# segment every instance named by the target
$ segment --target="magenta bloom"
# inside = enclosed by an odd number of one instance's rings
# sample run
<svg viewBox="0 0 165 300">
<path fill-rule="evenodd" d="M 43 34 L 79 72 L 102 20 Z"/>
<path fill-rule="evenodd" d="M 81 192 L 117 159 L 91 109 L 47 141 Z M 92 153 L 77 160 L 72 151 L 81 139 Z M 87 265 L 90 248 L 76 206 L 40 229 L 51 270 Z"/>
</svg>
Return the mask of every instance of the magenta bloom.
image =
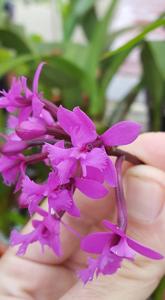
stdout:
<svg viewBox="0 0 165 300">
<path fill-rule="evenodd" d="M 61 255 L 60 234 L 60 228 L 61 224 L 79 238 L 83 237 L 61 219 L 65 213 L 69 214 L 73 217 L 80 217 L 80 212 L 75 202 L 74 195 L 76 188 L 93 200 L 101 199 L 107 195 L 108 191 L 105 187 L 107 183 L 114 188 L 116 199 L 117 225 L 111 224 L 108 220 L 103 222 L 108 231 L 93 233 L 83 238 L 81 242 L 81 248 L 88 253 L 97 254 L 97 258 L 88 258 L 88 268 L 79 272 L 79 277 L 86 283 L 100 274 L 114 274 L 120 267 L 123 259 L 133 260 L 136 252 L 153 259 L 162 259 L 161 255 L 150 249 L 143 246 L 126 235 L 128 221 L 126 204 L 122 180 L 122 167 L 125 159 L 136 165 L 142 162 L 131 154 L 115 147 L 128 144 L 136 139 L 140 131 L 140 125 L 134 122 L 128 121 L 119 122 L 108 129 L 102 134 L 98 135 L 95 124 L 78 106 L 71 111 L 66 109 L 62 106 L 58 107 L 44 98 L 38 90 L 38 83 L 41 71 L 44 63 L 40 63 L 35 73 L 31 90 L 29 88 L 25 77 L 13 80 L 11 88 L 8 92 L 4 91 L 0 92 L 0 108 L 5 108 L 9 114 L 7 123 L 8 127 L 5 133 L 0 133 L 1 140 L 0 151 L 0 171 L 6 185 L 16 184 L 15 191 L 20 191 L 19 200 L 19 208 L 27 208 L 30 217 L 35 214 L 39 215 L 39 220 L 32 220 L 32 231 L 27 234 L 21 234 L 14 230 L 11 235 L 11 245 L 19 245 L 17 255 L 23 255 L 31 243 L 40 242 L 42 250 L 47 246 L 51 248 L 57 256 Z M 36 178 L 41 169 L 48 175 L 44 182 L 40 182 L 41 178 Z M 42 208 L 42 201 L 46 202 L 46 210 Z M 116 156 L 116 160 L 112 160 L 110 156 Z M 40 168 L 35 167 L 39 163 Z"/>
<path fill-rule="evenodd" d="M 140 126 L 136 123 L 128 121 L 121 122 L 113 126 L 100 136 L 97 135 L 95 125 L 87 115 L 78 107 L 74 108 L 72 112 L 60 106 L 57 112 L 57 118 L 60 125 L 66 133 L 70 136 L 72 143 L 73 147 L 70 149 L 64 149 L 60 151 L 56 144 L 53 146 L 49 145 L 47 149 L 52 166 L 56 167 L 61 161 L 67 160 L 69 165 L 69 159 L 75 159 L 73 163 L 81 165 L 81 170 L 78 171 L 85 177 L 87 176 L 87 168 L 92 167 L 99 170 L 102 175 L 104 176 L 104 180 L 108 182 L 112 187 L 116 186 L 116 171 L 114 166 L 111 160 L 107 155 L 105 151 L 105 146 L 111 146 L 124 145 L 129 143 L 133 141 L 138 135 L 140 130 Z M 72 172 L 73 164 L 71 164 L 70 175 Z M 60 154 L 56 153 L 59 152 Z"/>
<path fill-rule="evenodd" d="M 71 138 L 73 146 L 82 149 L 83 146 L 90 147 L 95 145 L 91 144 L 99 138 L 104 146 L 116 146 L 129 144 L 135 140 L 139 134 L 141 126 L 135 122 L 129 121 L 123 121 L 116 124 L 107 130 L 100 136 L 96 133 L 96 129 L 94 124 L 90 118 L 78 107 L 74 108 L 72 112 L 60 106 L 57 113 L 57 118 L 60 125 L 64 130 Z"/>
<path fill-rule="evenodd" d="M 41 245 L 43 251 L 45 245 L 49 246 L 55 253 L 58 257 L 59 256 L 61 255 L 60 236 L 59 238 L 60 230 L 60 219 L 57 219 L 56 217 L 49 214 L 45 212 L 45 217 L 41 220 L 33 220 L 32 223 L 34 230 L 31 232 L 27 234 L 21 234 L 15 230 L 13 230 L 11 234 L 10 241 L 12 246 L 19 245 L 19 249 L 17 253 L 17 255 L 24 255 L 26 251 L 28 246 L 33 243 L 38 241 Z"/>
<path fill-rule="evenodd" d="M 126 258 L 127 259 L 133 260 L 136 253 L 138 253 L 149 258 L 158 260 L 163 258 L 163 256 L 156 252 L 142 245 L 134 240 L 130 238 L 120 229 L 115 225 L 104 219 L 103 223 L 111 232 L 99 232 L 90 234 L 83 238 L 81 244 L 82 249 L 87 252 L 97 254 L 101 254 L 96 260 L 92 259 L 89 260 L 89 265 L 87 269 L 80 271 L 79 274 L 84 283 L 87 283 L 88 281 L 93 279 L 94 275 L 98 276 L 99 273 L 106 274 L 111 274 L 117 271 L 120 266 L 122 259 Z"/>
<path fill-rule="evenodd" d="M 20 179 L 20 175 L 22 177 L 24 173 L 24 164 L 25 160 L 23 155 L 21 154 L 16 154 L 18 155 L 9 156 L 1 155 L 0 160 L 0 172 L 6 185 L 10 185 L 16 183 L 16 181 Z"/>
<path fill-rule="evenodd" d="M 0 99 L 0 108 L 5 108 L 7 111 L 12 112 L 18 111 L 19 113 L 19 122 L 21 122 L 27 119 L 32 113 L 34 117 L 35 117 L 39 116 L 44 106 L 41 94 L 38 93 L 38 82 L 40 74 L 41 71 L 44 64 L 45 63 L 41 63 L 38 67 L 35 74 L 33 82 L 33 86 L 32 91 L 27 87 L 27 80 L 24 76 L 18 79 L 14 79 L 11 87 L 9 91 L 10 92 L 4 92 L 6 91 L 1 92 L 3 96 Z"/>
<path fill-rule="evenodd" d="M 29 140 L 37 138 L 43 136 L 47 133 L 46 125 L 43 119 L 41 118 L 30 117 L 27 121 L 25 121 L 21 122 L 20 126 L 16 128 L 16 132 L 19 137 L 24 140 Z"/>
<path fill-rule="evenodd" d="M 79 217 L 80 215 L 79 209 L 76 206 L 73 199 L 73 195 L 72 186 L 70 185 L 66 185 L 60 186 L 59 178 L 57 172 L 51 172 L 49 175 L 48 179 L 45 183 L 41 184 L 38 184 L 31 180 L 30 180 L 28 176 L 27 175 L 23 181 L 22 188 L 22 193 L 20 199 L 20 205 L 23 207 L 28 207 L 30 214 L 32 214 L 35 212 L 42 213 L 41 208 L 40 210 L 39 205 L 44 198 L 48 197 L 49 212 L 53 210 L 55 214 L 59 214 L 64 211 L 68 212 L 71 216 Z"/>
<path fill-rule="evenodd" d="M 48 152 L 48 156 L 50 160 L 51 164 L 55 170 L 58 170 L 60 184 L 65 184 L 72 181 L 76 189 L 77 188 L 83 193 L 89 197 L 97 199 L 104 197 L 109 191 L 103 186 L 104 178 L 102 174 L 98 168 L 90 166 L 86 166 L 86 175 L 84 178 L 80 168 L 79 167 L 79 162 L 72 154 L 73 148 L 65 149 L 62 142 L 60 142 L 53 145 L 46 144 L 43 149 L 44 151 Z"/>
</svg>

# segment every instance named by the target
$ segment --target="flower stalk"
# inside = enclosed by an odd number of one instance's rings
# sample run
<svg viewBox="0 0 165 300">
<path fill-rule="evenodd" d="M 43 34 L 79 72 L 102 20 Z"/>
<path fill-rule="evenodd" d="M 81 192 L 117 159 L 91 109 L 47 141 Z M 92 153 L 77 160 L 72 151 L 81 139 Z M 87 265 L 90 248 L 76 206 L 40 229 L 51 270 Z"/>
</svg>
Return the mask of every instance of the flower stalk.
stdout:
<svg viewBox="0 0 165 300">
<path fill-rule="evenodd" d="M 118 214 L 118 227 L 124 232 L 126 232 L 127 226 L 127 211 L 126 204 L 123 187 L 122 178 L 122 164 L 125 158 L 124 155 L 120 155 L 122 156 L 118 156 L 118 157 L 115 164 L 116 165 L 117 177 L 117 186 L 115 189 L 116 193 L 116 197 Z"/>
</svg>

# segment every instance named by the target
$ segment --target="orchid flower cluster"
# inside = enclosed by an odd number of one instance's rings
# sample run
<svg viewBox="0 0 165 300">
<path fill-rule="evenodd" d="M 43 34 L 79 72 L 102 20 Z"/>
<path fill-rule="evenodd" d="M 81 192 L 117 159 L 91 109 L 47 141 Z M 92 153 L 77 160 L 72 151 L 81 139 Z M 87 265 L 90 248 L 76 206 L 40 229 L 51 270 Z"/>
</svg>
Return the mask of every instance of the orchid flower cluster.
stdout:
<svg viewBox="0 0 165 300">
<path fill-rule="evenodd" d="M 60 239 L 61 226 L 68 227 L 61 218 L 65 213 L 77 218 L 81 218 L 81 212 L 77 206 L 74 195 L 75 190 L 78 189 L 93 201 L 97 201 L 108 194 L 107 185 L 115 189 L 118 214 L 117 224 L 113 224 L 107 220 L 102 221 L 107 231 L 93 233 L 81 238 L 80 244 L 81 250 L 92 254 L 88 260 L 88 267 L 78 272 L 80 278 L 86 283 L 100 274 L 111 274 L 116 272 L 120 267 L 123 259 L 132 260 L 137 252 L 152 259 L 161 259 L 162 255 L 141 245 L 126 235 L 127 215 L 121 178 L 122 163 L 128 154 L 118 150 L 116 146 L 129 144 L 136 139 L 140 131 L 140 127 L 136 122 L 126 121 L 117 123 L 100 135 L 97 134 L 95 125 L 92 121 L 78 106 L 71 111 L 66 109 L 62 106 L 58 107 L 44 98 L 43 94 L 38 91 L 38 81 L 44 63 L 41 63 L 36 70 L 31 90 L 28 86 L 26 77 L 21 77 L 13 80 L 10 90 L 1 92 L 0 101 L 0 108 L 6 109 L 9 114 L 7 134 L 0 134 L 3 141 L 0 148 L 0 172 L 6 185 L 15 185 L 15 191 L 19 193 L 19 207 L 27 208 L 32 220 L 33 230 L 27 234 L 22 234 L 14 229 L 11 234 L 11 245 L 18 245 L 18 255 L 24 255 L 29 245 L 35 242 L 39 242 L 43 251 L 45 245 L 49 246 L 58 257 L 62 254 Z M 43 162 L 49 169 L 48 179 L 41 183 L 35 182 L 29 178 L 27 168 L 31 165 L 37 165 L 38 162 Z M 47 209 L 42 208 L 42 200 L 47 201 Z M 35 153 L 29 155 L 28 149 L 34 149 Z M 116 156 L 116 163 L 111 159 L 111 155 Z M 137 160 L 130 155 L 130 161 Z M 97 253 L 97 257 L 92 255 Z M 40 217 L 35 218 L 38 214 Z"/>
</svg>

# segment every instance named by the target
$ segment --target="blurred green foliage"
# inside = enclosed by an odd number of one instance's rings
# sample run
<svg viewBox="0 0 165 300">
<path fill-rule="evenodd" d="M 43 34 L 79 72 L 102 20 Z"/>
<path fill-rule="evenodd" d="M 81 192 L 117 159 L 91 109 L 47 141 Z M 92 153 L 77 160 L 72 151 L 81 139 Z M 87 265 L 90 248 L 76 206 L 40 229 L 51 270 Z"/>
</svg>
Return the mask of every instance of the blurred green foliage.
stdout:
<svg viewBox="0 0 165 300">
<path fill-rule="evenodd" d="M 147 71 L 146 64 L 147 59 L 143 59 L 147 49 L 145 38 L 147 34 L 156 28 L 165 25 L 165 20 L 163 16 L 157 20 L 145 27 L 138 28 L 139 34 L 121 47 L 115 50 L 111 50 L 112 44 L 116 38 L 125 33 L 135 29 L 135 26 L 123 28 L 117 31 L 111 30 L 111 26 L 119 0 L 112 0 L 103 17 L 98 18 L 95 6 L 95 0 L 74 0 L 66 1 L 58 0 L 58 6 L 62 17 L 63 33 L 63 39 L 59 42 L 45 42 L 42 38 L 35 35 L 29 36 L 26 34 L 23 28 L 14 24 L 8 20 L 0 23 L 0 78 L 11 71 L 18 75 L 23 73 L 31 78 L 35 68 L 40 60 L 45 60 L 47 64 L 44 69 L 41 78 L 41 85 L 46 95 L 55 100 L 59 100 L 68 108 L 72 109 L 75 105 L 79 105 L 90 115 L 96 120 L 105 121 L 106 95 L 107 88 L 121 66 L 135 47 L 142 49 L 142 58 L 144 73 L 137 86 L 140 88 L 133 87 L 132 91 L 129 91 L 128 95 L 121 100 L 117 110 L 113 111 L 111 115 L 106 118 L 107 122 L 106 126 L 112 123 L 113 119 L 117 121 L 125 116 L 137 95 L 141 89 L 149 89 L 147 82 Z M 154 68 L 155 59 L 158 67 L 163 69 L 161 61 L 165 61 L 163 55 L 163 48 L 158 54 L 156 42 L 152 42 L 152 55 L 153 59 L 149 61 L 151 68 Z M 73 37 L 74 31 L 79 25 L 84 32 L 86 43 L 82 44 L 74 42 Z M 158 109 L 160 109 L 160 100 L 156 100 L 155 106 L 159 103 Z M 164 78 L 161 73 L 162 80 L 164 84 Z M 156 129 L 155 125 L 150 126 Z M 157 121 L 153 120 L 154 125 Z M 132 96 L 130 102 L 130 93 Z M 132 92 L 136 89 L 136 93 Z"/>
</svg>

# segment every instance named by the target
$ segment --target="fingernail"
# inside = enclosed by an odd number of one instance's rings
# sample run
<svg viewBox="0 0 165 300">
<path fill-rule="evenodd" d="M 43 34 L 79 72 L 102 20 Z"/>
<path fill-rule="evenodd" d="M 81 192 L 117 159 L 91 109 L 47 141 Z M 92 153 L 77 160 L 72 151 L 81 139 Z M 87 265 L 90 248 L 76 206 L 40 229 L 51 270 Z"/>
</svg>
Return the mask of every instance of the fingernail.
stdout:
<svg viewBox="0 0 165 300">
<path fill-rule="evenodd" d="M 165 176 L 163 172 L 161 171 L 149 166 L 139 166 L 131 168 L 127 171 L 124 177 L 124 186 L 127 204 L 128 211 L 128 215 L 134 218 L 144 222 L 151 223 L 156 219 L 157 219 L 162 209 L 164 204 L 165 194 L 165 187 L 163 187 L 164 182 L 162 183 L 161 181 Z M 159 181 L 160 178 L 160 183 Z"/>
</svg>

